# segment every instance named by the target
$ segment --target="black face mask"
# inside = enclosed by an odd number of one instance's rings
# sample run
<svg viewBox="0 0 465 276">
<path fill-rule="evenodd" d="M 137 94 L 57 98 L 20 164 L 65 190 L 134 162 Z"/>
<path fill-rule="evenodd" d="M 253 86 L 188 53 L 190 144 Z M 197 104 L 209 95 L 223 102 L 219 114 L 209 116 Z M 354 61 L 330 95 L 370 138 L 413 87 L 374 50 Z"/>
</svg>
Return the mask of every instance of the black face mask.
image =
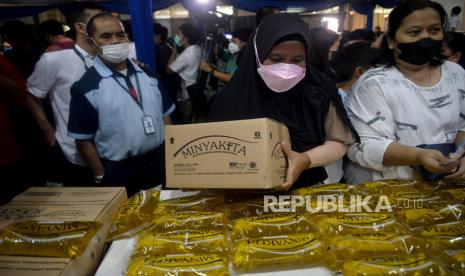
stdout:
<svg viewBox="0 0 465 276">
<path fill-rule="evenodd" d="M 402 53 L 398 55 L 399 59 L 411 64 L 418 65 L 423 65 L 430 62 L 433 57 L 439 54 L 441 48 L 442 40 L 434 40 L 430 38 L 426 38 L 410 43 L 399 43 L 397 46 Z"/>
</svg>

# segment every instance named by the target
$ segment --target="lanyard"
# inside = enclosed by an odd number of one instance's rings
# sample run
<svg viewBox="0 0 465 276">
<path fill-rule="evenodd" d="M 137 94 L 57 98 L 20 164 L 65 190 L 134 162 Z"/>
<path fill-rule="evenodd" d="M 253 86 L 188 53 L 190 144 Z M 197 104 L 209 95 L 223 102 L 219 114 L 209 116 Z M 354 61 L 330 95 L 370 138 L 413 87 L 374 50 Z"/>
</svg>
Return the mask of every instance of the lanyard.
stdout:
<svg viewBox="0 0 465 276">
<path fill-rule="evenodd" d="M 89 69 L 89 68 L 86 63 L 85 59 L 81 53 L 75 48 L 77 47 L 74 47 L 73 50 L 76 54 L 82 61 L 86 70 Z"/>
<path fill-rule="evenodd" d="M 126 91 L 141 109 L 143 112 L 143 105 L 142 92 L 140 88 L 140 85 L 138 77 L 136 71 L 134 74 L 136 81 L 137 90 L 135 89 L 130 80 L 129 74 L 128 76 L 126 76 L 118 72 L 114 72 L 112 77 L 124 91 Z M 126 83 L 127 87 L 120 83 L 115 76 L 116 75 L 117 75 L 124 78 L 124 79 Z"/>
</svg>

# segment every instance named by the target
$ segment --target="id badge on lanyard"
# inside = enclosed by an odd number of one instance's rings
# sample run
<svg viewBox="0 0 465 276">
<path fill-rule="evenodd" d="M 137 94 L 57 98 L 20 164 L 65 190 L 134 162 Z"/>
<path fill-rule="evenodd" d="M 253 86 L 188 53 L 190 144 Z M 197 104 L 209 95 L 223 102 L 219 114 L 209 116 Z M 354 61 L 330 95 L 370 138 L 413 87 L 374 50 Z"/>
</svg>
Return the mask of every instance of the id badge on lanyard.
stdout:
<svg viewBox="0 0 465 276">
<path fill-rule="evenodd" d="M 154 134 L 156 131 L 154 122 L 152 116 L 148 115 L 144 115 L 142 118 L 142 122 L 144 127 L 145 134 L 147 135 Z"/>
</svg>

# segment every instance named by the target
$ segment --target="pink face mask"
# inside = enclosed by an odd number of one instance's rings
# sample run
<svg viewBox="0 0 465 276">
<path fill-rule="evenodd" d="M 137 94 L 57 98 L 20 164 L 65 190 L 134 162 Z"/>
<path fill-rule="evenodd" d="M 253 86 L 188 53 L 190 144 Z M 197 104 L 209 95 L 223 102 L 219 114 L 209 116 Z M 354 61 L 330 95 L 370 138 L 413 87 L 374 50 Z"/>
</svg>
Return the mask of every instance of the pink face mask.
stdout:
<svg viewBox="0 0 465 276">
<path fill-rule="evenodd" d="M 254 40 L 254 45 L 256 58 L 258 66 L 257 70 L 259 74 L 267 86 L 273 91 L 279 93 L 288 91 L 296 85 L 305 77 L 306 69 L 294 64 L 280 63 L 269 65 L 262 65 L 258 57 L 258 54 L 255 41 Z"/>
</svg>

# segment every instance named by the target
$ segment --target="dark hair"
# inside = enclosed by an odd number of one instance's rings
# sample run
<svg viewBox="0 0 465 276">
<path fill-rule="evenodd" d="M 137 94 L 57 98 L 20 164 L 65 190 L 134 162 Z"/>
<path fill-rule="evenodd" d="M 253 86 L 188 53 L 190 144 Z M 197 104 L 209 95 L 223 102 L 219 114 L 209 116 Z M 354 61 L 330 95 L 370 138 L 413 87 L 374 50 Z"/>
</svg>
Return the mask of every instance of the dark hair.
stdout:
<svg viewBox="0 0 465 276">
<path fill-rule="evenodd" d="M 93 37 L 96 31 L 96 27 L 95 22 L 100 19 L 106 18 L 109 19 L 113 19 L 117 20 L 121 22 L 119 18 L 109 13 L 105 12 L 104 13 L 100 13 L 92 17 L 88 23 L 87 26 L 86 30 L 89 37 Z"/>
<path fill-rule="evenodd" d="M 395 40 L 395 35 L 397 31 L 406 17 L 417 10 L 421 10 L 427 8 L 431 8 L 437 11 L 440 17 L 441 23 L 444 28 L 447 15 L 445 11 L 441 5 L 435 2 L 427 0 L 405 0 L 394 9 L 389 16 L 389 24 L 387 34 L 384 38 L 382 43 L 380 47 L 380 53 L 379 58 L 374 62 L 378 65 L 382 65 L 391 66 L 395 64 L 394 57 L 394 51 L 389 48 L 388 43 L 388 39 Z M 430 65 L 435 66 L 442 64 L 442 56 L 438 52 L 435 57 L 430 61 Z"/>
<path fill-rule="evenodd" d="M 73 29 L 75 24 L 80 22 L 84 23 L 89 20 L 88 15 L 86 12 L 88 10 L 99 10 L 103 12 L 104 10 L 102 7 L 93 2 L 75 2 L 66 7 L 69 8 L 69 12 L 65 12 L 65 15 L 66 21 L 70 28 Z"/>
<path fill-rule="evenodd" d="M 255 20 L 257 28 L 263 20 L 270 15 L 274 14 L 275 13 L 280 10 L 279 8 L 271 6 L 266 6 L 262 8 L 256 13 Z"/>
<path fill-rule="evenodd" d="M 330 73 L 329 60 L 328 61 L 329 48 L 339 39 L 339 35 L 335 32 L 326 28 L 320 27 L 309 30 L 309 36 L 310 40 L 312 49 L 311 53 L 310 62 L 321 72 L 326 73 Z"/>
<path fill-rule="evenodd" d="M 376 35 L 373 31 L 364 29 L 356 29 L 348 34 L 348 41 L 361 40 L 371 42 L 375 41 Z"/>
<path fill-rule="evenodd" d="M 187 38 L 189 42 L 189 44 L 193 45 L 197 43 L 198 42 L 200 38 L 200 34 L 196 26 L 190 23 L 183 23 L 179 28 L 179 29 L 183 35 L 183 36 Z"/>
<path fill-rule="evenodd" d="M 51 35 L 54 36 L 60 35 L 64 35 L 64 31 L 63 27 L 61 23 L 55 20 L 47 20 L 40 24 L 40 30 L 45 34 Z"/>
<path fill-rule="evenodd" d="M 465 67 L 465 34 L 456 32 L 450 32 L 452 33 L 448 33 L 444 42 L 444 43 L 447 47 L 451 49 L 451 51 L 455 53 L 457 52 L 461 53 L 461 57 L 459 61 L 458 62 L 464 69 Z"/>
<path fill-rule="evenodd" d="M 333 62 L 335 70 L 335 81 L 338 83 L 349 81 L 352 77 L 356 68 L 359 67 L 368 68 L 372 66 L 372 63 L 375 58 L 377 54 L 377 50 L 371 47 L 371 43 L 366 41 L 353 41 L 346 44 L 339 48 L 334 57 Z"/>
<path fill-rule="evenodd" d="M 247 42 L 253 33 L 253 30 L 250 28 L 243 28 L 238 30 L 237 30 L 232 33 L 232 37 L 234 38 L 235 37 L 240 39 L 242 43 L 243 42 Z"/>
<path fill-rule="evenodd" d="M 461 7 L 457 6 L 456 6 L 454 7 L 453 7 L 451 11 L 451 15 L 456 15 L 460 14 L 462 10 Z"/>
<path fill-rule="evenodd" d="M 154 23 L 154 34 L 156 35 L 160 35 L 161 37 L 162 42 L 166 41 L 168 33 L 168 29 L 162 25 L 158 23 Z"/>
</svg>

